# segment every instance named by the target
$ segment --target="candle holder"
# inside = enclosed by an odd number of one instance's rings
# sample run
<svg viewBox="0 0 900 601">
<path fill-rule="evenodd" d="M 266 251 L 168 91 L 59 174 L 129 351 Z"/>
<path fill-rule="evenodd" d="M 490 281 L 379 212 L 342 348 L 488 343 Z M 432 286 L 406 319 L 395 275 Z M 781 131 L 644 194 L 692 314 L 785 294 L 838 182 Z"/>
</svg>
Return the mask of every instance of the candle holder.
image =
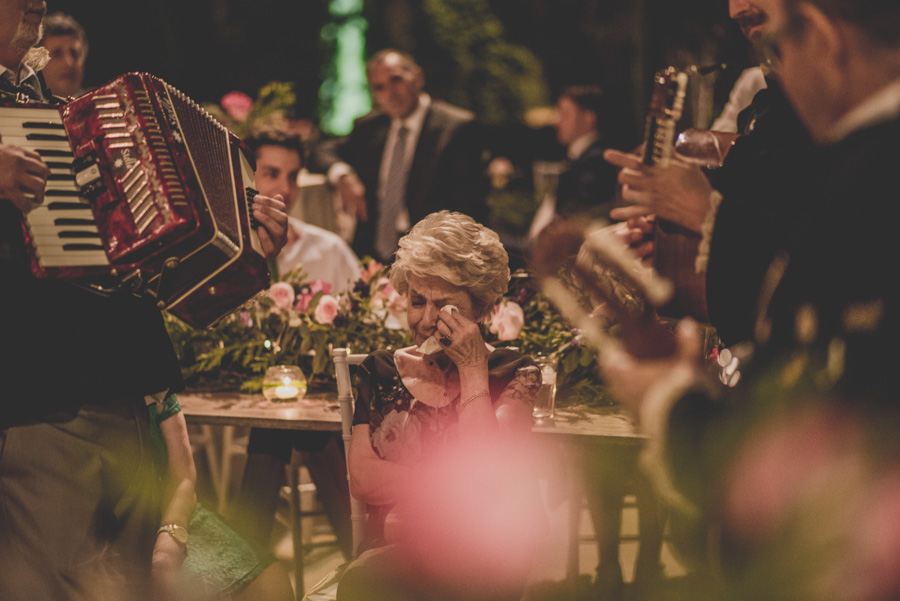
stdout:
<svg viewBox="0 0 900 601">
<path fill-rule="evenodd" d="M 263 380 L 262 389 L 263 397 L 272 402 L 288 402 L 297 401 L 305 397 L 307 389 L 307 379 L 299 367 L 291 365 L 277 365 L 268 368 Z"/>
</svg>

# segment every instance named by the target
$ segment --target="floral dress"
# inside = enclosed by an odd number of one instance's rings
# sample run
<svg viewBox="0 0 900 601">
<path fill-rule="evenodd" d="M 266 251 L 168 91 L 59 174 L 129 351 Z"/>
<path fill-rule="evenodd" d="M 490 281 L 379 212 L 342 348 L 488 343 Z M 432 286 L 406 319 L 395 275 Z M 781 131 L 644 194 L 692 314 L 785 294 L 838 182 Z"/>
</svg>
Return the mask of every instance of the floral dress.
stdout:
<svg viewBox="0 0 900 601">
<path fill-rule="evenodd" d="M 406 465 L 416 465 L 456 440 L 458 435 L 457 405 L 459 401 L 459 378 L 454 365 L 444 355 L 437 358 L 415 356 L 410 349 L 401 349 L 395 352 L 382 350 L 370 354 L 360 367 L 357 383 L 357 397 L 353 425 L 369 424 L 372 448 L 380 458 Z M 530 357 L 505 349 L 492 349 L 488 359 L 489 385 L 492 402 L 496 405 L 501 397 L 517 399 L 531 407 L 541 383 L 540 371 Z M 363 550 L 385 544 L 383 537 L 384 520 L 392 506 L 370 506 L 366 540 L 362 544 Z"/>
</svg>

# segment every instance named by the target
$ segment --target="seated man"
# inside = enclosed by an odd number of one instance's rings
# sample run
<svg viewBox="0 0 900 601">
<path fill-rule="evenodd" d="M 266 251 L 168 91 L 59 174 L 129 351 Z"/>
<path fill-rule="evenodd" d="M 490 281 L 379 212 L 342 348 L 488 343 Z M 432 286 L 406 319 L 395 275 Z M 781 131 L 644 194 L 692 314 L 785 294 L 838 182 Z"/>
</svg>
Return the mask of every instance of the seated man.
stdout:
<svg viewBox="0 0 900 601">
<path fill-rule="evenodd" d="M 334 233 L 289 216 L 288 242 L 276 259 L 277 272 L 281 276 L 301 266 L 308 281 L 320 280 L 330 283 L 335 294 L 346 291 L 359 279 L 360 271 L 359 260 L 344 240 Z M 291 205 L 296 201 L 298 190 L 298 175 L 303 165 L 304 148 L 299 136 L 273 130 L 256 133 L 245 141 L 255 153 L 256 163 L 256 184 L 260 193 L 267 196 L 281 195 L 290 213 Z"/>
<path fill-rule="evenodd" d="M 253 428 L 250 433 L 247 462 L 232 521 L 242 535 L 265 547 L 269 545 L 281 484 L 284 478 L 286 465 L 290 463 L 292 448 L 305 453 L 304 461 L 345 556 L 349 559 L 351 554 L 350 504 L 342 442 L 339 434 L 328 432 L 298 432 Z M 308 281 L 321 280 L 331 284 L 335 293 L 340 293 L 350 288 L 360 275 L 359 261 L 346 243 L 336 234 L 289 216 L 288 242 L 277 258 L 277 270 L 282 275 L 300 266 Z M 295 200 L 298 189 L 297 176 L 303 164 L 303 146 L 300 137 L 277 131 L 257 132 L 245 141 L 256 154 L 256 184 L 260 193 L 269 196 L 281 195 L 288 206 Z"/>
<path fill-rule="evenodd" d="M 58 12 L 47 16 L 43 22 L 43 37 L 40 43 L 49 52 L 50 60 L 42 71 L 47 86 L 54 95 L 62 97 L 76 97 L 85 92 L 83 84 L 85 63 L 88 52 L 88 39 L 82 26 L 71 16 Z"/>
</svg>

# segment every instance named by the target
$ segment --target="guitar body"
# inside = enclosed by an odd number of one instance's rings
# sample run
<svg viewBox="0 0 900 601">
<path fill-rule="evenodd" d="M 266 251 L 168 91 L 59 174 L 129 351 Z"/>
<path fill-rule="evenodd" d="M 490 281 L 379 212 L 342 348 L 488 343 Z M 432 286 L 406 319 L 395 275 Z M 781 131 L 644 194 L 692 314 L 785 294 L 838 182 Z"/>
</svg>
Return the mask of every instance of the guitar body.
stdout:
<svg viewBox="0 0 900 601">
<path fill-rule="evenodd" d="M 677 318 L 690 316 L 702 322 L 708 321 L 705 273 L 698 273 L 695 268 L 695 259 L 698 253 L 701 235 L 670 222 L 659 221 L 655 230 L 655 268 L 659 274 L 675 283 L 675 291 L 672 300 L 660 309 L 660 313 L 668 317 Z"/>
</svg>

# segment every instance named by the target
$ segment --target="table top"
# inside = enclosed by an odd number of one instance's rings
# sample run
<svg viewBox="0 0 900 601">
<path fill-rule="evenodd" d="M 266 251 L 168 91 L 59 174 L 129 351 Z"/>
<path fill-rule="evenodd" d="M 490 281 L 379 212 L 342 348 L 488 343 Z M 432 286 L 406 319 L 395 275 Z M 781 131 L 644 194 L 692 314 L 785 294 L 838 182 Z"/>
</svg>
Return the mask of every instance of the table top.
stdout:
<svg viewBox="0 0 900 601">
<path fill-rule="evenodd" d="M 179 392 L 178 399 L 188 422 L 218 425 L 231 425 L 251 427 L 327 431 L 339 432 L 341 428 L 339 408 L 335 391 L 325 391 L 309 392 L 303 400 L 290 402 L 269 402 L 260 394 L 251 395 L 234 392 Z M 618 406 L 600 407 L 579 406 L 557 409 L 554 420 L 538 422 L 534 425 L 533 432 L 540 435 L 559 436 L 588 441 L 599 438 L 624 443 L 638 443 L 643 439 L 622 409 Z"/>
<path fill-rule="evenodd" d="M 243 394 L 236 392 L 192 392 L 186 391 L 178 394 L 179 403 L 188 422 L 218 425 L 229 425 L 266 428 L 329 431 L 341 432 L 341 418 L 335 392 L 310 392 L 302 400 L 289 402 L 276 402 L 268 401 L 260 394 Z"/>
</svg>

